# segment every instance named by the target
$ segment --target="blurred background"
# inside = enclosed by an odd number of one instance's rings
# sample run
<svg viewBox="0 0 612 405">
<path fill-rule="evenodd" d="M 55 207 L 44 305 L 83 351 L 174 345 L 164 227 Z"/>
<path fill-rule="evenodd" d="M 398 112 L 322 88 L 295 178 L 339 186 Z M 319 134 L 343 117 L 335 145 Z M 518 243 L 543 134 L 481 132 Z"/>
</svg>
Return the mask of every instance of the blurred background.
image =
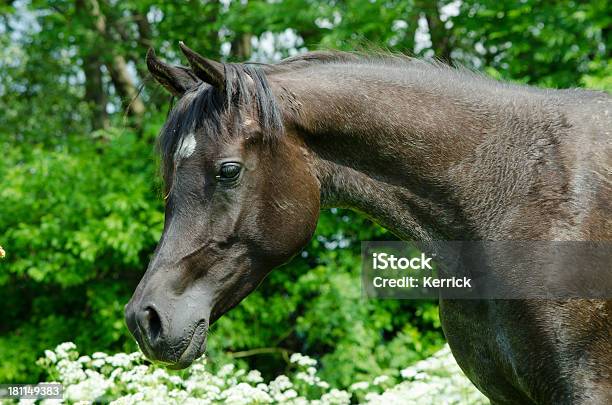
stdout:
<svg viewBox="0 0 612 405">
<path fill-rule="evenodd" d="M 94 0 L 4 1 L 0 2 L 0 242 L 7 254 L 0 264 L 0 382 L 34 382 L 47 377 L 36 361 L 44 350 L 64 341 L 75 341 L 81 352 L 137 350 L 123 321 L 123 309 L 143 273 L 163 227 L 163 202 L 154 141 L 171 105 L 170 96 L 150 78 L 143 59 L 148 46 L 168 61 L 182 64 L 177 45 L 180 39 L 205 56 L 230 61 L 272 62 L 310 49 L 389 50 L 479 70 L 497 78 L 546 87 L 585 87 L 612 90 L 611 46 L 612 11 L 609 1 L 552 1 L 292 0 L 208 1 Z M 357 380 L 394 372 L 434 352 L 444 344 L 435 301 L 374 301 L 360 298 L 360 240 L 391 240 L 394 236 L 359 215 L 339 209 L 323 212 L 315 237 L 303 254 L 269 276 L 260 288 L 213 327 L 209 339 L 209 367 L 228 359 L 260 370 L 269 377 L 284 372 L 290 353 L 301 352 L 320 360 L 323 378 L 339 388 Z"/>
</svg>

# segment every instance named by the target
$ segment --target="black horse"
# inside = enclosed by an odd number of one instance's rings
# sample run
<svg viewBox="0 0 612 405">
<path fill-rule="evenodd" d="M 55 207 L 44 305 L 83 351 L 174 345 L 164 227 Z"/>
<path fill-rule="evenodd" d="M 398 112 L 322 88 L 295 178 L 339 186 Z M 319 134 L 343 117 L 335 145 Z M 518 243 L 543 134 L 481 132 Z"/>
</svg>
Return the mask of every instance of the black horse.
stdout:
<svg viewBox="0 0 612 405">
<path fill-rule="evenodd" d="M 497 82 L 474 73 L 396 56 L 366 56 L 335 52 L 312 52 L 271 65 L 225 64 L 206 59 L 180 43 L 191 68 L 166 65 L 150 51 L 146 59 L 151 74 L 179 100 L 162 130 L 160 142 L 167 193 L 164 232 L 150 265 L 126 309 L 127 324 L 148 357 L 177 368 L 186 367 L 205 351 L 208 326 L 250 294 L 271 270 L 289 260 L 311 240 L 321 207 L 347 207 L 366 214 L 405 240 L 515 240 L 608 241 L 612 239 L 611 97 L 604 93 L 580 90 L 546 90 Z M 612 300 L 443 300 L 440 309 L 444 332 L 457 361 L 471 381 L 496 404 L 612 403 Z"/>
</svg>

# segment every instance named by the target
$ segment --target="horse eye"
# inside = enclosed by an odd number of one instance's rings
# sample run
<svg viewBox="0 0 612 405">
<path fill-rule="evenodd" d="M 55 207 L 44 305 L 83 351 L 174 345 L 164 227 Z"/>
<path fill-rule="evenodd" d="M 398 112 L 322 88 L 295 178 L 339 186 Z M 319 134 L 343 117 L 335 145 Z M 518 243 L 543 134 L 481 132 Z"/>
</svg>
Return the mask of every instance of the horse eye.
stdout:
<svg viewBox="0 0 612 405">
<path fill-rule="evenodd" d="M 228 181 L 235 180 L 239 175 L 241 171 L 241 165 L 237 163 L 224 163 L 221 167 L 217 176 L 217 179 L 224 181 Z"/>
</svg>

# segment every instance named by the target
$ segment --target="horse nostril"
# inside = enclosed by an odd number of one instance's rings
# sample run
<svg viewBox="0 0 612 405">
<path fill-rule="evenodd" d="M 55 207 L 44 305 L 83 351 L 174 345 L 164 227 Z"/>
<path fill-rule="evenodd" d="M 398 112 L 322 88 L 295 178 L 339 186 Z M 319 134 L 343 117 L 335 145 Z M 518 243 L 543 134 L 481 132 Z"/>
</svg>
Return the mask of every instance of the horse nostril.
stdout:
<svg viewBox="0 0 612 405">
<path fill-rule="evenodd" d="M 161 319 L 157 311 L 153 307 L 149 306 L 143 310 L 141 318 L 141 326 L 144 330 L 150 343 L 152 344 L 158 339 L 162 332 L 162 326 Z"/>
</svg>

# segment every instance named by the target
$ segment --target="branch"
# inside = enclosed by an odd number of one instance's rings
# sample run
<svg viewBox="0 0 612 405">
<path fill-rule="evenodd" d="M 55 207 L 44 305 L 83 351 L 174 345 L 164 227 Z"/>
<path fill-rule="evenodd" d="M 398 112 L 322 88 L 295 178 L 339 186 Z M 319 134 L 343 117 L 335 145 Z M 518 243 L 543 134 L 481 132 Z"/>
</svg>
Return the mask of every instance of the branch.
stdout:
<svg viewBox="0 0 612 405">
<path fill-rule="evenodd" d="M 228 353 L 229 356 L 233 358 L 241 358 L 264 354 L 281 354 L 287 363 L 289 360 L 289 354 L 294 353 L 288 349 L 280 348 L 270 347 L 268 348 L 261 348 L 253 349 L 245 351 L 233 352 Z"/>
</svg>

